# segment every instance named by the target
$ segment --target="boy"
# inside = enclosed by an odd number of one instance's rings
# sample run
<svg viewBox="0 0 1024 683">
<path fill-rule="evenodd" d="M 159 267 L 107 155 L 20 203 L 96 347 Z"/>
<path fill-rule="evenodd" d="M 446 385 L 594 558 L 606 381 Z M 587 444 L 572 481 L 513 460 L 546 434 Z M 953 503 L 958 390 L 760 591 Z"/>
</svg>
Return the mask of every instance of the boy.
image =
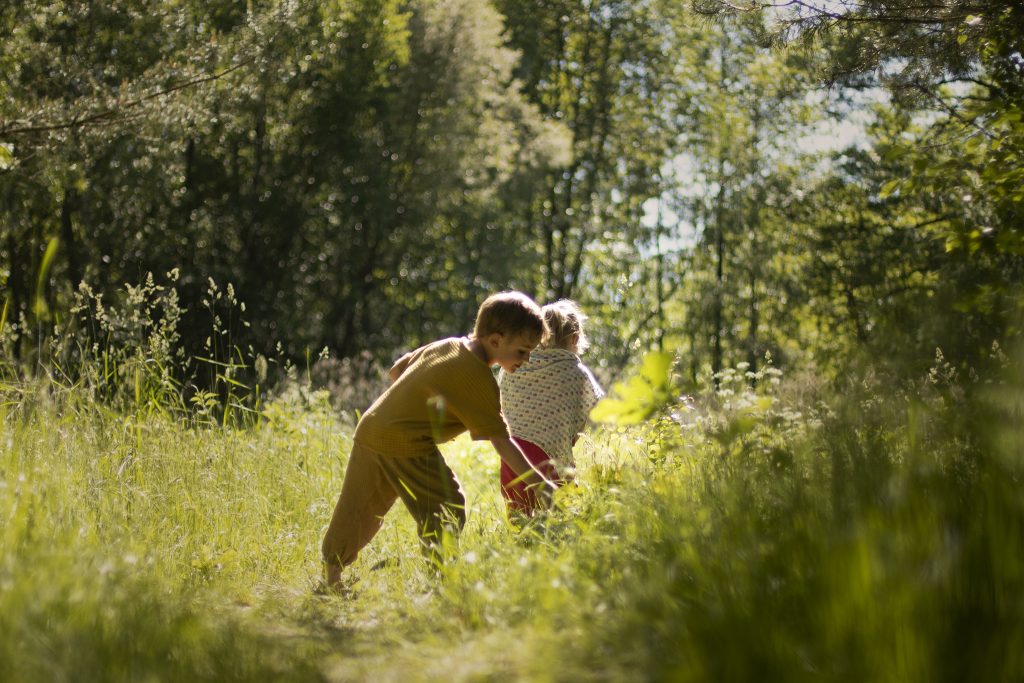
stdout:
<svg viewBox="0 0 1024 683">
<path fill-rule="evenodd" d="M 528 484 L 536 485 L 547 499 L 556 486 L 530 465 L 519 448 L 511 439 L 501 411 L 498 387 L 490 368 L 495 365 L 511 374 L 525 362 L 546 331 L 540 307 L 530 298 L 518 292 L 505 292 L 488 297 L 479 308 L 472 337 L 441 339 L 402 356 L 388 372 L 392 384 L 363 415 L 357 425 L 342 489 L 322 545 L 327 587 L 339 588 L 342 568 L 352 563 L 381 527 L 383 517 L 399 497 L 416 520 L 421 541 L 436 553 L 446 522 L 461 528 L 465 521 L 464 498 L 458 482 L 436 446 L 468 430 L 473 440 L 489 439 L 503 461 Z"/>
</svg>

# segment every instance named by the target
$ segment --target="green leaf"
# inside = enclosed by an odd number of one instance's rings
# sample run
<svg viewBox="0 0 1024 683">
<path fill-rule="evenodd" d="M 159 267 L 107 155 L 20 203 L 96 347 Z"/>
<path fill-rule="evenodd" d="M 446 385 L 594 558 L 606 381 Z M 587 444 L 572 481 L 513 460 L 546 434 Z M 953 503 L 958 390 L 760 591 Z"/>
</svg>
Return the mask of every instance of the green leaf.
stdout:
<svg viewBox="0 0 1024 683">
<path fill-rule="evenodd" d="M 6 170 L 15 165 L 16 161 L 14 154 L 13 155 L 14 146 L 9 143 L 0 143 L 0 170 Z"/>
<path fill-rule="evenodd" d="M 46 281 L 48 273 L 52 265 L 59 246 L 59 239 L 54 236 L 49 242 L 43 257 L 40 267 L 38 275 L 34 307 L 34 312 L 37 317 L 43 317 L 48 315 L 48 308 L 45 301 L 44 292 L 44 285 Z"/>
<path fill-rule="evenodd" d="M 883 184 L 879 192 L 879 198 L 885 199 L 894 194 L 900 186 L 902 181 L 901 179 L 893 179 Z"/>
<path fill-rule="evenodd" d="M 645 355 L 639 375 L 653 386 L 661 386 L 667 383 L 669 371 L 671 367 L 673 359 L 673 355 L 665 352 L 655 352 Z"/>
<path fill-rule="evenodd" d="M 598 403 L 590 413 L 590 417 L 594 422 L 621 425 L 634 425 L 642 423 L 669 401 L 670 391 L 670 372 L 673 356 L 667 353 L 657 352 L 645 356 L 638 374 L 614 385 L 609 396 Z"/>
<path fill-rule="evenodd" d="M 640 424 L 647 418 L 648 414 L 645 410 L 639 409 L 638 404 L 611 398 L 605 398 L 597 404 L 590 414 L 590 418 L 596 423 L 623 425 L 623 426 Z"/>
</svg>

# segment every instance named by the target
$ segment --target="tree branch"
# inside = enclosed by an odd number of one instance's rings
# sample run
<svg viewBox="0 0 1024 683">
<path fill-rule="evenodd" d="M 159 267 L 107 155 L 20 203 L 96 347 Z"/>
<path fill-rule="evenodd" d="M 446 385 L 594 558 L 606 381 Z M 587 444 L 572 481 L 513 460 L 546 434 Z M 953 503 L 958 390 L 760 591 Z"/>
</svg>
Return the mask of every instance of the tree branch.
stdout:
<svg viewBox="0 0 1024 683">
<path fill-rule="evenodd" d="M 780 2 L 769 2 L 751 3 L 745 6 L 737 4 L 730 0 L 716 0 L 716 4 L 727 11 L 746 13 L 760 12 L 766 9 L 779 9 L 793 6 L 810 12 L 811 17 L 801 17 L 794 19 L 791 23 L 799 24 L 811 19 L 826 20 L 838 23 L 881 23 L 904 24 L 960 24 L 969 17 L 971 13 L 943 16 L 927 15 L 928 11 L 937 12 L 945 8 L 941 5 L 928 4 L 907 6 L 901 9 L 908 11 L 924 11 L 924 15 L 912 16 L 888 13 L 871 14 L 869 6 L 863 3 L 840 3 L 842 10 L 833 10 L 801 0 L 788 0 Z M 866 13 L 858 15 L 858 10 Z M 978 8 L 979 13 L 984 8 Z M 974 7 L 967 10 L 973 11 Z"/>
<path fill-rule="evenodd" d="M 79 128 L 91 125 L 105 125 L 128 110 L 139 106 L 151 100 L 182 90 L 219 79 L 254 62 L 255 57 L 234 65 L 214 74 L 210 74 L 170 86 L 156 92 L 139 97 L 112 108 L 81 117 L 75 117 L 63 122 L 48 124 L 34 124 L 18 125 L 18 121 L 0 123 L 0 136 L 9 136 Z"/>
</svg>

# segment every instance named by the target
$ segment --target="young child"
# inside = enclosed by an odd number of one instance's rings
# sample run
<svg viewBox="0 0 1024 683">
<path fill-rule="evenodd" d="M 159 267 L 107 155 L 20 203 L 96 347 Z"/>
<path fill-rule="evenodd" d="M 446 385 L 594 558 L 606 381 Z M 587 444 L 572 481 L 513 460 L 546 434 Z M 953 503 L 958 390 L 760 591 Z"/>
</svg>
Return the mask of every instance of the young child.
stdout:
<svg viewBox="0 0 1024 683">
<path fill-rule="evenodd" d="M 586 317 L 574 301 L 560 300 L 542 308 L 549 333 L 545 346 L 532 354 L 530 360 L 515 373 L 500 372 L 501 405 L 515 442 L 521 449 L 532 466 L 559 485 L 569 479 L 574 466 L 572 448 L 586 423 L 589 412 L 604 394 L 590 371 L 577 356 L 589 346 L 583 327 Z M 500 477 L 502 490 L 509 512 L 532 516 L 538 505 L 537 496 L 515 470 L 502 462 Z"/>
<path fill-rule="evenodd" d="M 327 587 L 339 588 L 342 568 L 352 563 L 381 527 L 383 517 L 399 497 L 416 521 L 423 546 L 436 553 L 446 527 L 461 528 L 465 521 L 464 498 L 458 481 L 436 446 L 467 430 L 474 440 L 490 440 L 503 462 L 526 484 L 541 487 L 540 495 L 549 500 L 555 485 L 534 470 L 511 439 L 501 411 L 498 387 L 490 367 L 496 365 L 511 375 L 527 360 L 546 332 L 541 309 L 532 299 L 518 292 L 505 292 L 488 297 L 479 308 L 472 337 L 442 339 L 403 355 L 388 372 L 392 384 L 363 415 L 357 424 L 342 489 L 322 544 Z"/>
</svg>

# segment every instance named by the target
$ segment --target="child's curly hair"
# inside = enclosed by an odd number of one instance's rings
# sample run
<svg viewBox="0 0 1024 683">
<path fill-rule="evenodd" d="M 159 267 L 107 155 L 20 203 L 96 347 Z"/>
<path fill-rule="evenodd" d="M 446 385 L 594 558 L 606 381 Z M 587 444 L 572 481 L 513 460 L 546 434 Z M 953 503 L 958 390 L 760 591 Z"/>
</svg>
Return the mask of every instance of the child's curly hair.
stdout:
<svg viewBox="0 0 1024 683">
<path fill-rule="evenodd" d="M 542 309 L 545 322 L 549 332 L 548 336 L 543 345 L 548 348 L 559 348 L 571 350 L 573 337 L 576 337 L 575 352 L 580 354 L 589 347 L 589 341 L 585 334 L 583 327 L 587 317 L 581 310 L 576 302 L 566 299 L 562 299 L 550 304 L 545 305 Z"/>
</svg>

